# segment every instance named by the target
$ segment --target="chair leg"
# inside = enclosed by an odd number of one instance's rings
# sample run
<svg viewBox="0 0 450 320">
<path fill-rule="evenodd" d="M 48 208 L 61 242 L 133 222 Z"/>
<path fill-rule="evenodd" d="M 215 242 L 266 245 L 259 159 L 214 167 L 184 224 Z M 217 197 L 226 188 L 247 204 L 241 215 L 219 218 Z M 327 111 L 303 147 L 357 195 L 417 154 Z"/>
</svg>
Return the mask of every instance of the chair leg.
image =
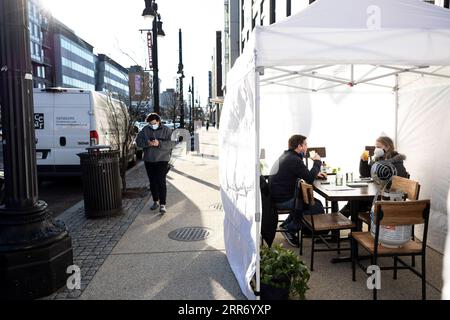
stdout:
<svg viewBox="0 0 450 320">
<path fill-rule="evenodd" d="M 398 260 L 397 256 L 394 256 L 394 270 L 393 279 L 396 280 L 397 280 L 397 272 Z"/>
<path fill-rule="evenodd" d="M 300 232 L 300 247 L 299 251 L 300 249 L 299 254 L 302 255 L 303 255 L 303 242 L 304 236 L 303 227 L 302 227 L 299 232 Z"/>
<path fill-rule="evenodd" d="M 411 263 L 412 267 L 415 267 L 416 263 L 415 262 L 415 256 L 414 254 L 411 258 Z M 415 239 L 414 228 L 414 224 L 412 227 L 412 235 L 411 235 L 413 242 Z"/>
<path fill-rule="evenodd" d="M 357 245 L 358 245 L 355 239 L 353 238 L 351 238 L 351 250 L 352 268 L 352 281 L 356 281 L 356 268 L 357 250 Z"/>
<path fill-rule="evenodd" d="M 340 230 L 337 230 L 336 237 L 337 235 L 337 252 L 340 256 L 341 251 L 340 248 L 341 248 L 340 237 Z"/>
<path fill-rule="evenodd" d="M 314 256 L 315 242 L 315 236 L 314 231 L 312 231 L 312 235 L 311 240 L 312 240 L 311 249 L 311 258 L 310 267 L 310 271 L 313 271 Z"/>
<path fill-rule="evenodd" d="M 425 254 L 426 253 L 422 254 L 422 300 L 426 300 L 426 267 L 425 269 L 426 258 Z"/>
<path fill-rule="evenodd" d="M 373 300 L 377 300 L 377 290 L 376 286 L 377 285 L 373 286 Z M 376 257 L 372 256 L 371 262 L 372 260 L 372 265 L 374 265 L 375 266 L 377 262 L 377 261 Z"/>
</svg>

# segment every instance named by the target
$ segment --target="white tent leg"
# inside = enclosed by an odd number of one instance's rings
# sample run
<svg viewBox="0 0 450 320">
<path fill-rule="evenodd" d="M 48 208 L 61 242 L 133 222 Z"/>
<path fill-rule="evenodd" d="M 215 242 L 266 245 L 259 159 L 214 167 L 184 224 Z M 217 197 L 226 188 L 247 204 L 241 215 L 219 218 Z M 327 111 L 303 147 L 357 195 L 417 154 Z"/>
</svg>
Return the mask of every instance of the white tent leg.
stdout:
<svg viewBox="0 0 450 320">
<path fill-rule="evenodd" d="M 260 129 L 260 74 L 258 68 L 255 73 L 255 110 L 254 114 L 255 116 L 255 150 L 256 148 L 255 157 L 255 208 L 256 212 L 255 216 L 256 224 L 256 300 L 260 300 L 260 251 L 261 231 L 260 233 L 261 225 L 261 213 L 260 190 L 260 174 L 261 176 L 260 167 L 260 137 L 259 135 Z"/>
<path fill-rule="evenodd" d="M 394 144 L 398 150 L 399 147 L 398 144 L 398 121 L 399 101 L 399 76 L 397 73 L 395 76 L 395 86 L 394 90 L 395 96 L 395 129 Z"/>
</svg>

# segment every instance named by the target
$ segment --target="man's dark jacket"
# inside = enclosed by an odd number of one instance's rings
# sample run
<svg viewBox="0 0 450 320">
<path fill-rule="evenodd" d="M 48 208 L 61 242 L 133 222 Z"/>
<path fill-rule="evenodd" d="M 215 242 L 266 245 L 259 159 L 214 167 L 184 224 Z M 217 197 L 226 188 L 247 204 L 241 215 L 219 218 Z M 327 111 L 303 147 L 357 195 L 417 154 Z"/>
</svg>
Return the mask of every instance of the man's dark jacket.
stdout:
<svg viewBox="0 0 450 320">
<path fill-rule="evenodd" d="M 312 184 L 320 171 L 321 163 L 320 159 L 315 161 L 311 170 L 308 170 L 303 161 L 303 157 L 291 149 L 289 149 L 283 153 L 273 166 L 271 172 L 269 179 L 269 184 L 272 200 L 277 203 L 288 201 L 294 197 L 296 180 L 299 178 L 304 180 L 307 184 Z"/>
</svg>

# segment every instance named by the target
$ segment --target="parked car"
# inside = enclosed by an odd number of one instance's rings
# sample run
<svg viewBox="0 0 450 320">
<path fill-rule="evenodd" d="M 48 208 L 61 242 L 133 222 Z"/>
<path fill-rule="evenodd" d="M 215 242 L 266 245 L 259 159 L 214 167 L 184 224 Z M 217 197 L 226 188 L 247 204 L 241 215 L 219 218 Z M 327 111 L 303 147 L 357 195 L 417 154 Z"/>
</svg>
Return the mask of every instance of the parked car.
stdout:
<svg viewBox="0 0 450 320">
<path fill-rule="evenodd" d="M 87 147 L 95 145 L 108 145 L 115 149 L 119 149 L 117 131 L 125 136 L 125 130 L 117 130 L 117 126 L 124 126 L 128 116 L 125 105 L 117 100 L 108 98 L 104 93 L 88 90 L 56 88 L 34 89 L 34 121 L 37 143 L 36 147 L 37 169 L 38 177 L 57 176 L 81 176 L 80 158 L 76 154 L 86 152 Z M 132 145 L 127 159 L 131 163 L 136 161 L 136 149 Z"/>
</svg>

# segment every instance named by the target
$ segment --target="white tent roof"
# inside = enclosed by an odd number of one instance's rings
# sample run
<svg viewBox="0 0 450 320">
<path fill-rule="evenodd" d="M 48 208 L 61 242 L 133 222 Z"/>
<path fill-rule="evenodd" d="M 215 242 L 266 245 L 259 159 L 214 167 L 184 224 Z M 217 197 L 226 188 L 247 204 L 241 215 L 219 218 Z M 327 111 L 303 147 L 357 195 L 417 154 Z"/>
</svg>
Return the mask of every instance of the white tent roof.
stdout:
<svg viewBox="0 0 450 320">
<path fill-rule="evenodd" d="M 450 11 L 446 9 L 417 0 L 357 0 L 319 0 L 297 14 L 270 26 L 257 26 L 254 39 L 257 56 L 257 66 L 309 65 L 314 64 L 382 64 L 405 65 L 450 65 Z"/>
</svg>

